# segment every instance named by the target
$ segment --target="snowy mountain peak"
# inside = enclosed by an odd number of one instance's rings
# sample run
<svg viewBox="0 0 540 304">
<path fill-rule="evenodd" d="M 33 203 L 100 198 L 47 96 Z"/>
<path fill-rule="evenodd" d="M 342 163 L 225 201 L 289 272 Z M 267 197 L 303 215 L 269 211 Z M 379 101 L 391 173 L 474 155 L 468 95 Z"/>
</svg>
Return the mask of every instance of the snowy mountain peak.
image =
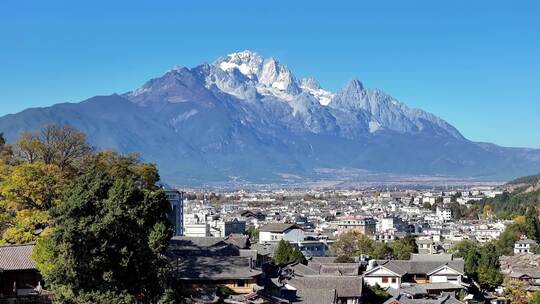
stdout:
<svg viewBox="0 0 540 304">
<path fill-rule="evenodd" d="M 215 65 L 225 71 L 229 71 L 235 69 L 237 69 L 243 74 L 250 78 L 253 78 L 253 76 L 258 76 L 262 67 L 263 59 L 258 53 L 248 50 L 239 52 L 233 53 L 221 58 L 216 61 Z"/>
<path fill-rule="evenodd" d="M 348 82 L 344 88 L 344 90 L 348 91 L 349 92 L 361 92 L 365 91 L 364 87 L 361 81 L 355 78 Z"/>
<path fill-rule="evenodd" d="M 318 81 L 313 77 L 306 77 L 308 78 L 303 78 L 299 80 L 299 83 L 300 87 L 314 90 L 318 90 L 322 88 L 321 87 Z"/>
</svg>

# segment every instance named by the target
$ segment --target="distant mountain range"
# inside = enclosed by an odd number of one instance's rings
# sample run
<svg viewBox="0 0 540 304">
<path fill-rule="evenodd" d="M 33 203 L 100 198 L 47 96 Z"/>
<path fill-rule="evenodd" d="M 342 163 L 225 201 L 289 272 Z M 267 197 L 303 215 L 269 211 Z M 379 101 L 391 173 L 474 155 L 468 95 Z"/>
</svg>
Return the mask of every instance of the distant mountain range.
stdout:
<svg viewBox="0 0 540 304">
<path fill-rule="evenodd" d="M 91 143 L 99 148 L 112 148 L 124 152 L 139 152 L 144 160 L 157 163 L 164 180 L 170 183 L 195 185 L 236 181 L 264 182 L 290 182 L 323 178 L 362 178 L 357 172 L 371 172 L 387 174 L 469 177 L 486 180 L 500 180 L 540 172 L 540 150 L 502 147 L 493 144 L 473 142 L 467 139 L 453 126 L 434 115 L 418 109 L 410 108 L 382 91 L 365 88 L 359 80 L 350 80 L 338 93 L 324 90 L 314 78 L 297 79 L 287 67 L 273 58 L 264 58 L 252 51 L 243 51 L 219 58 L 212 64 L 203 64 L 193 68 L 175 67 L 159 78 L 151 79 L 139 88 L 121 95 L 97 96 L 78 103 L 63 103 L 44 108 L 34 108 L 0 118 L 0 129 L 12 143 L 22 130 L 37 130 L 43 125 L 53 123 L 70 125 L 86 133 Z"/>
</svg>

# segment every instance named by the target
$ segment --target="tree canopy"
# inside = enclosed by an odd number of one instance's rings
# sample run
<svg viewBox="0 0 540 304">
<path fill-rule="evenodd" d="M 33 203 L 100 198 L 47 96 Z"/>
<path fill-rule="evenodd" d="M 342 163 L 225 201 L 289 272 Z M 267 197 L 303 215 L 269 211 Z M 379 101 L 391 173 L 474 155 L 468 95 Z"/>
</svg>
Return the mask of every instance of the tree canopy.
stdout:
<svg viewBox="0 0 540 304">
<path fill-rule="evenodd" d="M 302 252 L 298 249 L 293 247 L 288 241 L 280 240 L 274 252 L 273 258 L 272 260 L 274 265 L 281 266 L 291 263 L 301 263 L 305 264 L 307 262 Z"/>
<path fill-rule="evenodd" d="M 373 240 L 367 236 L 355 231 L 348 231 L 341 234 L 338 238 L 332 245 L 330 249 L 332 254 L 338 257 L 342 260 L 354 260 L 354 257 L 357 257 L 361 255 L 366 255 L 372 258 L 379 259 L 387 259 L 391 258 L 408 259 L 411 253 L 417 253 L 417 247 L 414 238 L 409 236 L 395 241 L 391 245 Z"/>
<path fill-rule="evenodd" d="M 155 165 L 141 162 L 137 155 L 123 155 L 110 151 L 94 152 L 86 141 L 86 135 L 72 128 L 65 126 L 50 125 L 37 132 L 22 133 L 16 144 L 8 145 L 0 135 L 0 219 L 1 243 L 18 244 L 36 242 L 32 256 L 58 303 L 134 303 L 136 298 L 140 302 L 156 302 L 161 295 L 164 277 L 168 264 L 163 254 L 171 235 L 171 229 L 167 217 L 170 207 L 165 195 L 158 187 L 159 175 Z"/>
<path fill-rule="evenodd" d="M 66 303 L 76 303 L 76 297 L 92 295 L 97 292 L 104 293 L 112 292 L 119 296 L 128 295 L 153 299 L 161 294 L 161 284 L 167 263 L 163 253 L 172 234 L 166 217 L 170 207 L 163 192 L 150 190 L 137 186 L 135 181 L 128 177 L 114 177 L 100 170 L 93 169 L 78 179 L 67 194 L 65 202 L 51 209 L 51 215 L 56 227 L 49 237 L 48 245 L 38 247 L 44 256 L 49 256 L 53 261 L 42 261 L 45 266 L 55 265 L 44 270 L 47 280 L 51 283 L 56 294 Z"/>
</svg>

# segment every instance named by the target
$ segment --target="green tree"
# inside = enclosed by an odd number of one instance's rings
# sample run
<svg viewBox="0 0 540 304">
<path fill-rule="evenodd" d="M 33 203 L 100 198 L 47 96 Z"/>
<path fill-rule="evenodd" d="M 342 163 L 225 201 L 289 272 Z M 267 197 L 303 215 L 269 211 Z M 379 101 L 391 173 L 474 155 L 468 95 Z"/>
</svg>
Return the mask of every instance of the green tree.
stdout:
<svg viewBox="0 0 540 304">
<path fill-rule="evenodd" d="M 380 242 L 374 242 L 373 250 L 369 253 L 369 256 L 375 259 L 391 259 L 393 254 L 392 250 L 386 243 Z"/>
<path fill-rule="evenodd" d="M 377 284 L 374 285 L 376 286 L 367 286 L 367 288 L 365 288 L 365 293 L 363 296 L 365 303 L 376 304 L 381 304 L 386 302 L 391 296 L 386 290 L 382 288 Z"/>
<path fill-rule="evenodd" d="M 474 241 L 467 240 L 463 240 L 454 245 L 450 250 L 450 251 L 455 257 L 459 257 L 464 259 L 464 263 L 465 273 L 469 276 L 477 279 L 478 264 L 480 257 L 480 247 L 478 243 Z"/>
<path fill-rule="evenodd" d="M 259 231 L 258 229 L 254 227 L 250 227 L 246 232 L 252 242 L 257 242 L 259 238 Z"/>
<path fill-rule="evenodd" d="M 418 251 L 417 245 L 414 236 L 405 236 L 405 237 L 397 240 L 391 243 L 391 248 L 393 256 L 397 259 L 404 260 L 408 260 L 412 253 L 417 253 Z"/>
<path fill-rule="evenodd" d="M 67 188 L 69 183 L 58 166 L 54 165 L 49 165 L 39 162 L 33 163 L 25 163 L 15 166 L 10 166 L 4 165 L 0 170 L 0 206 L 6 209 L 13 210 L 34 209 L 47 210 L 57 204 Z"/>
<path fill-rule="evenodd" d="M 161 297 L 159 301 L 159 304 L 174 304 L 178 303 L 176 295 L 173 289 L 166 289 Z"/>
<path fill-rule="evenodd" d="M 280 240 L 274 252 L 273 258 L 273 262 L 275 265 L 282 266 L 291 263 L 301 263 L 305 264 L 306 262 L 305 257 L 301 251 L 293 247 L 288 241 Z"/>
<path fill-rule="evenodd" d="M 274 252 L 273 259 L 273 263 L 276 265 L 284 265 L 288 263 L 289 262 L 289 258 L 292 249 L 289 243 L 283 240 L 280 240 Z"/>
<path fill-rule="evenodd" d="M 41 235 L 47 235 L 51 229 L 49 226 L 49 217 L 47 212 L 45 211 L 34 209 L 28 209 L 24 210 L 16 211 L 16 216 L 12 219 L 8 227 L 4 232 L 2 236 L 2 242 L 13 244 L 23 244 L 36 242 Z"/>
<path fill-rule="evenodd" d="M 162 284 L 167 262 L 163 254 L 172 232 L 166 217 L 171 208 L 163 192 L 141 187 L 132 176 L 115 177 L 98 169 L 93 169 L 78 179 L 67 194 L 65 201 L 50 211 L 56 226 L 51 235 L 51 244 L 41 247 L 52 252 L 39 252 L 35 255 L 52 257 L 52 261 L 38 263 L 38 267 L 45 265 L 54 265 L 53 269 L 46 269 L 44 273 L 54 292 L 62 297 L 62 303 L 79 303 L 79 298 L 95 298 L 96 303 L 101 303 L 101 295 L 112 294 L 119 297 L 121 303 L 130 303 L 134 296 L 143 297 L 147 302 L 156 300 L 162 293 Z"/>
<path fill-rule="evenodd" d="M 156 183 L 160 180 L 157 168 L 155 164 L 141 163 L 139 155 L 135 154 L 123 155 L 113 151 L 102 151 L 91 156 L 85 159 L 85 163 L 82 165 L 86 168 L 94 168 L 106 172 L 113 177 L 123 178 L 124 177 L 129 177 L 133 179 L 138 186 L 152 190 L 157 189 Z"/>
<path fill-rule="evenodd" d="M 538 214 L 535 206 L 530 206 L 527 210 L 525 214 L 525 225 L 526 235 L 531 239 L 538 241 L 540 241 L 540 222 L 538 218 Z"/>
<path fill-rule="evenodd" d="M 530 304 L 540 304 L 540 291 L 537 291 L 533 293 L 530 299 Z"/>
<path fill-rule="evenodd" d="M 495 245 L 491 243 L 486 243 L 480 250 L 480 258 L 478 264 L 478 282 L 483 290 L 492 290 L 500 285 L 503 281 L 503 277 L 499 270 L 499 256 L 496 249 Z"/>
<path fill-rule="evenodd" d="M 2 132 L 0 132 L 0 147 L 3 147 L 6 143 L 5 136 L 4 138 L 4 133 Z"/>
<path fill-rule="evenodd" d="M 358 240 L 360 236 L 359 234 L 353 231 L 348 231 L 341 234 L 335 242 L 331 245 L 330 249 L 332 254 L 336 256 L 342 256 L 352 258 L 357 255 L 358 247 Z"/>
<path fill-rule="evenodd" d="M 343 255 L 340 256 L 339 256 L 333 261 L 336 263 L 353 263 L 356 261 L 351 257 Z"/>
</svg>

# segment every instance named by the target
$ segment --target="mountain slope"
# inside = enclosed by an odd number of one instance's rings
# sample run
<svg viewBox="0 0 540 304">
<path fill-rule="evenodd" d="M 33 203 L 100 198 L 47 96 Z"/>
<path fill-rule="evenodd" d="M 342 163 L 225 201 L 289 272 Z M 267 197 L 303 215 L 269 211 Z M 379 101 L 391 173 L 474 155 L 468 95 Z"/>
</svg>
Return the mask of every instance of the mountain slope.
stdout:
<svg viewBox="0 0 540 304">
<path fill-rule="evenodd" d="M 111 148 L 126 152 L 139 152 L 145 160 L 157 163 L 163 176 L 168 182 L 193 184 L 242 180 L 262 182 L 320 178 L 319 172 L 334 172 L 334 178 L 344 178 L 342 172 L 361 170 L 387 173 L 461 176 L 488 179 L 504 179 L 540 171 L 540 150 L 505 148 L 490 144 L 470 142 L 452 126 L 434 115 L 418 109 L 412 109 L 381 91 L 366 89 L 360 81 L 352 80 L 336 93 L 324 90 L 313 78 L 297 79 L 288 68 L 273 58 L 264 58 L 253 52 L 245 51 L 220 58 L 212 64 L 203 64 L 194 68 L 177 67 L 133 90 L 122 95 L 98 96 L 79 103 L 55 105 L 47 108 L 30 109 L 0 118 L 0 131 L 4 132 L 9 141 L 14 141 L 21 130 L 35 130 L 48 123 L 69 124 L 88 134 L 90 142 L 98 148 Z"/>
</svg>

